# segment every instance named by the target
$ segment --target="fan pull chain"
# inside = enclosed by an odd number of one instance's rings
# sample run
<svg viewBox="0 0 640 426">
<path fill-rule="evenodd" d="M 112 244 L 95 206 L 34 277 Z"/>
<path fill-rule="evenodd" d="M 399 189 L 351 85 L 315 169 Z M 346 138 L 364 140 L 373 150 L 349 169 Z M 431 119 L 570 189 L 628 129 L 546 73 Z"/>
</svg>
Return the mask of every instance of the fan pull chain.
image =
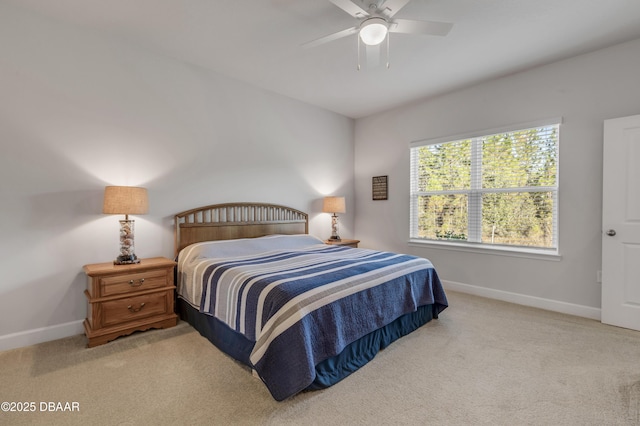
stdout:
<svg viewBox="0 0 640 426">
<path fill-rule="evenodd" d="M 390 40 L 389 42 L 390 37 L 390 33 L 387 33 L 386 38 L 386 49 L 387 47 L 386 57 L 387 61 L 386 62 L 386 68 L 389 69 L 390 67 L 390 51 L 389 46 Z"/>
<path fill-rule="evenodd" d="M 357 40 L 357 70 L 359 71 L 361 70 L 360 59 L 360 38 L 358 34 L 356 38 Z"/>
</svg>

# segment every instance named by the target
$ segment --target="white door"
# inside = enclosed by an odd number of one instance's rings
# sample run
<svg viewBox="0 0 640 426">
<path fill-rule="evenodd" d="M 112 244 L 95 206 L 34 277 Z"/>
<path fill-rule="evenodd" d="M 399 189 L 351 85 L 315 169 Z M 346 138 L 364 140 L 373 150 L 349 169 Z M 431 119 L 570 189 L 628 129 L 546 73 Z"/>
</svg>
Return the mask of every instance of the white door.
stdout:
<svg viewBox="0 0 640 426">
<path fill-rule="evenodd" d="M 604 323 L 636 330 L 640 330 L 640 115 L 608 120 L 604 122 L 603 187 L 602 288 L 601 318 Z"/>
</svg>

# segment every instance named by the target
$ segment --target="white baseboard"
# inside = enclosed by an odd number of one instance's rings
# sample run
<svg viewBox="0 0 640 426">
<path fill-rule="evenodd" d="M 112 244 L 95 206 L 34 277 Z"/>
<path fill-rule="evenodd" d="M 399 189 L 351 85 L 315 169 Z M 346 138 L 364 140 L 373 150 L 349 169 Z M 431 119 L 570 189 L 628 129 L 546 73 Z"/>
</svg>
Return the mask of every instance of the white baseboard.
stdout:
<svg viewBox="0 0 640 426">
<path fill-rule="evenodd" d="M 509 292 L 450 281 L 441 280 L 445 290 L 450 290 L 527 306 L 593 319 L 600 321 L 601 317 L 600 309 L 586 306 Z M 84 333 L 83 320 L 71 322 L 0 336 L 0 351 L 8 350 L 32 345 Z"/>
<path fill-rule="evenodd" d="M 0 336 L 0 351 L 8 350 L 27 346 L 68 337 L 84 333 L 83 320 L 79 320 L 62 324 L 51 326 Z"/>
<path fill-rule="evenodd" d="M 443 287 L 448 290 L 494 299 L 503 301 L 542 309 L 572 315 L 593 319 L 599 321 L 601 320 L 601 310 L 597 308 L 548 299 L 531 296 L 467 284 L 450 281 L 442 280 Z"/>
</svg>

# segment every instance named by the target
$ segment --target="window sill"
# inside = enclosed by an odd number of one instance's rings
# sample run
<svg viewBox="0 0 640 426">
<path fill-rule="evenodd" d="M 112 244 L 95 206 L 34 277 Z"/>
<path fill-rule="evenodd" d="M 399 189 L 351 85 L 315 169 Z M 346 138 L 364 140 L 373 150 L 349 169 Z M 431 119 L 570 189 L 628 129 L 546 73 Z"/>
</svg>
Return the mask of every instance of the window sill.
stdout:
<svg viewBox="0 0 640 426">
<path fill-rule="evenodd" d="M 449 250 L 485 254 L 505 256 L 534 259 L 554 261 L 559 261 L 563 258 L 559 253 L 555 251 L 538 249 L 532 248 L 495 246 L 461 242 L 441 241 L 414 239 L 410 239 L 407 245 L 415 247 L 424 247 L 435 248 L 443 250 Z"/>
</svg>

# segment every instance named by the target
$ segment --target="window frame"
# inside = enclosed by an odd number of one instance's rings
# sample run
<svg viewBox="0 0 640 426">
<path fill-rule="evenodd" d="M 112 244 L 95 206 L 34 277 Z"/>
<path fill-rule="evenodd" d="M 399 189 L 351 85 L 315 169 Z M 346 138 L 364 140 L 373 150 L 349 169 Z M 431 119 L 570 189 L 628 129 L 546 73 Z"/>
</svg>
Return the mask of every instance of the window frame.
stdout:
<svg viewBox="0 0 640 426">
<path fill-rule="evenodd" d="M 472 251 L 522 257 L 543 257 L 560 258 L 559 245 L 559 184 L 560 170 L 559 161 L 560 131 L 563 120 L 561 116 L 534 121 L 450 136 L 417 140 L 410 143 L 410 205 L 409 241 L 410 245 L 429 246 L 447 249 L 465 251 Z M 550 126 L 558 126 L 558 132 L 556 144 L 556 179 L 555 186 L 550 186 L 498 189 L 479 189 L 472 186 L 468 190 L 444 191 L 442 192 L 468 194 L 468 221 L 472 221 L 472 212 L 478 227 L 473 229 L 469 224 L 468 230 L 467 241 L 423 238 L 417 237 L 419 208 L 418 197 L 429 193 L 429 191 L 417 191 L 418 179 L 414 159 L 414 148 L 460 141 L 480 139 L 503 133 L 511 133 L 529 129 Z M 553 243 L 554 247 L 537 247 L 481 242 L 481 202 L 482 194 L 494 192 L 517 192 L 513 190 L 521 192 L 552 192 L 554 196 Z M 474 156 L 472 152 L 471 174 L 476 173 L 476 179 L 471 178 L 471 182 L 481 182 L 477 175 L 480 171 L 477 162 L 481 160 L 481 155 Z M 477 150 L 480 143 L 472 142 L 471 150 Z"/>
</svg>

